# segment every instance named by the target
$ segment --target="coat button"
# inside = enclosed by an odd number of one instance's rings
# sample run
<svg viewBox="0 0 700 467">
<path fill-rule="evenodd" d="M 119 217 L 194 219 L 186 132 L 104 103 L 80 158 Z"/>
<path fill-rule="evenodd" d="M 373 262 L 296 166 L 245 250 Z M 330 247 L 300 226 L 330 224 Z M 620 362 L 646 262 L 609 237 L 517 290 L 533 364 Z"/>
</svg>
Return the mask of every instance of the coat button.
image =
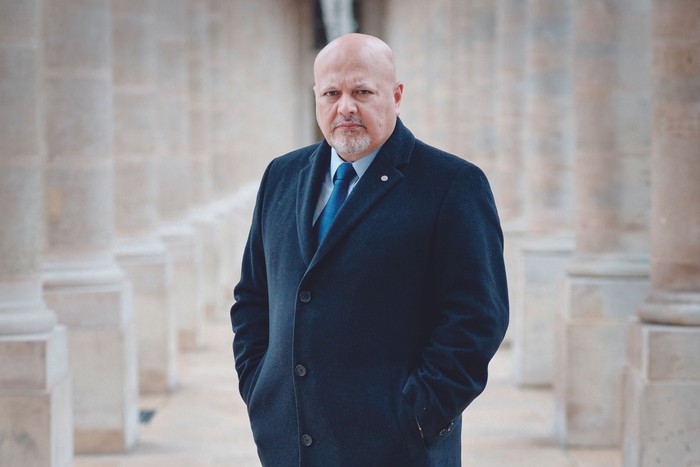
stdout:
<svg viewBox="0 0 700 467">
<path fill-rule="evenodd" d="M 305 434 L 301 437 L 301 441 L 303 445 L 307 447 L 311 445 L 313 441 L 312 437 L 310 435 L 306 434 Z"/>
<path fill-rule="evenodd" d="M 308 303 L 311 299 L 311 293 L 308 291 L 304 290 L 299 293 L 299 297 L 300 301 L 304 303 Z"/>
<path fill-rule="evenodd" d="M 451 422 L 448 427 L 444 428 L 440 431 L 438 435 L 441 436 L 443 436 L 450 432 L 454 426 L 454 422 Z"/>
<path fill-rule="evenodd" d="M 297 376 L 302 377 L 306 375 L 307 373 L 307 369 L 302 365 L 297 365 L 295 368 L 295 372 Z"/>
</svg>

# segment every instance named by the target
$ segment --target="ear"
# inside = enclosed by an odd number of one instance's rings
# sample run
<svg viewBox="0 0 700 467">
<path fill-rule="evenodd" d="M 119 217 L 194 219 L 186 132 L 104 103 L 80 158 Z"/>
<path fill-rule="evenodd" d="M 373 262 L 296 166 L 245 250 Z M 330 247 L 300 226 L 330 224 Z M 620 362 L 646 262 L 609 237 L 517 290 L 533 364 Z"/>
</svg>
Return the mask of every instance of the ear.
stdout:
<svg viewBox="0 0 700 467">
<path fill-rule="evenodd" d="M 398 83 L 396 84 L 393 95 L 394 99 L 394 103 L 395 111 L 396 115 L 398 116 L 400 112 L 400 103 L 402 98 L 403 88 L 403 83 Z"/>
</svg>

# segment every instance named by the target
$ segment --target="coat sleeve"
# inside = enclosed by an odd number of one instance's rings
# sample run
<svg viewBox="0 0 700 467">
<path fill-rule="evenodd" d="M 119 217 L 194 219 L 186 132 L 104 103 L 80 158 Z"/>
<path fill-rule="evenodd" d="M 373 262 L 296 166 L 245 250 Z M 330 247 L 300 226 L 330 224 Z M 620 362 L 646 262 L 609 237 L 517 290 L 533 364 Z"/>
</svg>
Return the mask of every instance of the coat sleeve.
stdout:
<svg viewBox="0 0 700 467">
<path fill-rule="evenodd" d="M 236 369 L 239 379 L 239 390 L 244 401 L 248 403 L 253 382 L 261 361 L 267 350 L 269 333 L 268 300 L 268 288 L 264 247 L 262 239 L 264 195 L 270 169 L 270 165 L 263 176 L 256 200 L 252 223 L 244 252 L 239 283 L 235 286 L 233 294 L 235 301 L 230 311 L 232 327 L 234 333 L 233 348 Z"/>
<path fill-rule="evenodd" d="M 486 387 L 488 364 L 502 341 L 508 324 L 508 298 L 503 253 L 503 238 L 493 196 L 487 180 L 482 171 L 470 164 L 458 172 L 443 202 L 437 222 L 433 256 L 430 269 L 432 296 L 431 309 L 425 311 L 436 318 L 427 344 L 423 350 L 418 366 L 411 372 L 403 388 L 403 395 L 411 406 L 425 441 L 429 445 L 450 431 L 453 421 Z"/>
</svg>

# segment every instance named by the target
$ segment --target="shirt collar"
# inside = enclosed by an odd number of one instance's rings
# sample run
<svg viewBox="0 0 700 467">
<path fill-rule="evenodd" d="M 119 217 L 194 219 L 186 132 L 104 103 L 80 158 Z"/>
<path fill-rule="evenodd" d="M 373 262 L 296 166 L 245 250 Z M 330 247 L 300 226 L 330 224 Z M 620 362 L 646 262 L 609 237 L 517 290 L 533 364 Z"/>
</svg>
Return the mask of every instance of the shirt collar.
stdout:
<svg viewBox="0 0 700 467">
<path fill-rule="evenodd" d="M 354 169 L 357 174 L 359 180 L 370 166 L 381 148 L 381 147 L 352 163 Z M 332 180 L 339 166 L 346 161 L 341 159 L 334 148 L 331 148 L 330 167 L 331 180 Z"/>
</svg>

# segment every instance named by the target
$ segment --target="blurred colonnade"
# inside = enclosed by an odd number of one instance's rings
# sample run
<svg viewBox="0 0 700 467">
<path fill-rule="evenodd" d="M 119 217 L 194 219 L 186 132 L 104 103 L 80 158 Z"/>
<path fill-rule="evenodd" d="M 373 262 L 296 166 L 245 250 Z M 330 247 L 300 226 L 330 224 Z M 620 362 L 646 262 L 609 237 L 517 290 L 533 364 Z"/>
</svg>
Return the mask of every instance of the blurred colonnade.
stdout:
<svg viewBox="0 0 700 467">
<path fill-rule="evenodd" d="M 128 452 L 138 441 L 139 393 L 177 391 L 177 355 L 206 344 L 200 330 L 204 319 L 226 321 L 259 179 L 270 158 L 317 140 L 311 91 L 313 58 L 323 43 L 323 10 L 330 2 L 283 0 L 0 0 L 0 453 L 0 465 L 69 466 L 75 453 Z M 399 77 L 405 84 L 401 118 L 420 139 L 460 155 L 482 167 L 492 183 L 505 233 L 512 317 L 507 343 L 513 347 L 514 385 L 554 387 L 559 444 L 566 446 L 619 447 L 625 466 L 690 465 L 700 462 L 700 84 L 700 3 L 695 0 L 434 0 L 335 1 L 353 9 L 358 30 L 383 37 L 396 52 Z M 336 25 L 341 31 L 353 25 L 345 15 Z"/>
</svg>

